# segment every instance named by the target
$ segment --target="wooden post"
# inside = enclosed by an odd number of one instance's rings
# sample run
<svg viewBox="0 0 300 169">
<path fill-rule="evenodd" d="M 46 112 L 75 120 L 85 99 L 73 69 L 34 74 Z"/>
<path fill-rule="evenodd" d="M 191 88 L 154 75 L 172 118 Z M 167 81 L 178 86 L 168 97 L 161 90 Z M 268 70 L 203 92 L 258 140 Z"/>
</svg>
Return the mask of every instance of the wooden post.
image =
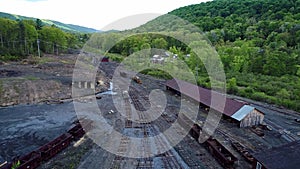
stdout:
<svg viewBox="0 0 300 169">
<path fill-rule="evenodd" d="M 37 38 L 37 43 L 38 51 L 38 55 L 40 58 L 40 46 L 39 43 L 40 45 L 40 40 L 38 39 Z"/>
<path fill-rule="evenodd" d="M 2 33 L 1 35 L 1 46 L 4 47 Z"/>
</svg>

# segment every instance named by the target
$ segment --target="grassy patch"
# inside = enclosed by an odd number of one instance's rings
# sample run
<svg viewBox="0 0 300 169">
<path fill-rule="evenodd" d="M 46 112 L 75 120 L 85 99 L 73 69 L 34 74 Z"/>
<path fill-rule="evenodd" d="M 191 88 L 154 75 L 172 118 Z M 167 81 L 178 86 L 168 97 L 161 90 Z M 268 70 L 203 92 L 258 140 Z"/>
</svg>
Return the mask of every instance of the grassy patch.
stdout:
<svg viewBox="0 0 300 169">
<path fill-rule="evenodd" d="M 118 62 L 119 62 L 119 63 L 123 61 L 125 57 L 119 54 L 112 53 L 108 53 L 105 55 L 109 57 L 109 59 L 111 59 L 113 61 Z"/>
<path fill-rule="evenodd" d="M 31 56 L 33 57 L 28 58 L 28 63 L 31 64 L 45 64 L 46 63 L 55 61 L 55 59 L 54 58 L 46 57 L 40 57 L 42 58 L 35 56 Z"/>
<path fill-rule="evenodd" d="M 21 60 L 21 57 L 17 56 L 5 55 L 7 56 L 0 56 L 0 61 L 5 61 L 3 62 L 10 61 L 17 61 Z"/>
<path fill-rule="evenodd" d="M 147 69 L 145 70 L 141 71 L 143 72 L 139 72 L 146 75 L 149 75 L 157 78 L 166 79 L 172 79 L 172 76 L 166 72 L 156 69 L 152 70 L 154 69 Z"/>
<path fill-rule="evenodd" d="M 235 77 L 237 80 L 237 84 L 238 90 L 236 94 L 244 97 L 259 101 L 278 105 L 279 106 L 284 106 L 285 108 L 292 109 L 296 111 L 300 111 L 300 81 L 298 77 L 294 76 L 286 75 L 279 77 L 270 76 L 264 75 L 258 75 L 243 73 L 237 73 L 233 74 L 228 74 L 227 78 Z"/>
<path fill-rule="evenodd" d="M 61 60 L 60 61 L 61 63 L 66 64 L 73 64 L 73 61 Z"/>
<path fill-rule="evenodd" d="M 38 64 L 42 64 L 55 61 L 55 59 L 54 58 L 44 57 L 40 57 L 42 58 L 37 58 L 38 60 Z"/>
</svg>

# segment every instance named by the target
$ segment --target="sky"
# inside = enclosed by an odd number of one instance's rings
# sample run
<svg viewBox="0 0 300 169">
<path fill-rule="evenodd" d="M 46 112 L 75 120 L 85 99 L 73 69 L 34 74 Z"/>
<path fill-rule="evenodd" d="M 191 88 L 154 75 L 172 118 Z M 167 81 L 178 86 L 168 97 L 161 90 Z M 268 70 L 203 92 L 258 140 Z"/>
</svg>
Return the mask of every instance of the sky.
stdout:
<svg viewBox="0 0 300 169">
<path fill-rule="evenodd" d="M 93 28 L 99 30 L 108 30 L 115 29 L 119 30 L 130 29 L 146 22 L 160 15 L 181 7 L 193 4 L 197 4 L 209 0 L 135 0 L 104 0 L 106 1 L 98 0 L 0 0 L 0 12 L 4 12 L 14 14 L 43 19 L 49 19 L 58 21 L 69 24 L 73 24 Z M 135 17 L 128 17 L 133 16 Z"/>
</svg>

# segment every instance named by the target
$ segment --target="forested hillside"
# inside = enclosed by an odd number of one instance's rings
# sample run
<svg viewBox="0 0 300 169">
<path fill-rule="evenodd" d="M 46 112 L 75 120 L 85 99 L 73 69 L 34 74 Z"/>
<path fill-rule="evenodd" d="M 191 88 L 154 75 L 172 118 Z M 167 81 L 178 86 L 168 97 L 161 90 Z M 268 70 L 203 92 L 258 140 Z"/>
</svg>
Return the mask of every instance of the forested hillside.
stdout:
<svg viewBox="0 0 300 169">
<path fill-rule="evenodd" d="M 74 49 L 80 49 L 89 37 L 89 34 L 82 33 L 78 33 L 66 32 L 59 28 L 54 25 L 50 26 L 44 25 L 41 20 L 37 19 L 35 21 L 31 20 L 19 20 L 17 21 L 9 19 L 4 18 L 0 18 L 0 61 L 14 60 L 18 60 L 23 59 L 30 55 L 38 56 L 38 43 L 41 53 L 49 53 L 56 54 L 70 52 L 74 52 Z"/>
<path fill-rule="evenodd" d="M 198 26 L 207 36 L 216 48 L 223 62 L 228 79 L 235 82 L 237 87 L 232 88 L 231 92 L 244 96 L 253 98 L 258 100 L 276 103 L 299 110 L 300 110 L 300 7 L 300 0 L 215 0 L 215 1 L 189 6 L 172 11 L 169 13 L 178 16 Z"/>
<path fill-rule="evenodd" d="M 99 32 L 98 30 L 81 26 L 71 24 L 67 24 L 60 22 L 51 20 L 43 19 L 39 19 L 42 24 L 46 26 L 50 26 L 54 25 L 59 28 L 65 31 L 71 32 L 74 33 L 90 33 Z M 16 21 L 21 20 L 30 20 L 35 21 L 39 18 L 35 18 L 23 16 L 17 15 L 1 12 L 0 13 L 0 18 L 4 18 L 14 20 Z"/>
<path fill-rule="evenodd" d="M 287 74 L 296 75 L 299 69 L 300 28 L 300 1 L 292 0 L 219 0 L 205 3 L 198 5 L 193 5 L 170 12 L 170 14 L 176 15 L 191 22 L 201 28 L 207 35 L 213 44 L 217 46 L 219 52 L 223 54 L 223 61 L 227 68 L 236 72 L 252 72 L 275 76 L 279 76 Z M 243 48 L 249 50 L 260 51 L 252 56 L 248 54 L 242 54 Z M 239 47 L 239 49 L 231 50 L 224 48 L 224 46 Z M 240 58 L 236 53 L 240 53 Z"/>
<path fill-rule="evenodd" d="M 169 13 L 184 19 L 195 25 L 203 31 L 205 35 L 216 49 L 223 63 L 227 79 L 227 86 L 228 92 L 234 94 L 265 102 L 276 104 L 300 111 L 300 19 L 300 0 L 215 0 L 213 1 L 189 6 L 177 9 Z M 179 30 L 187 32 L 194 32 L 189 30 L 183 30 L 177 22 L 167 15 L 163 15 L 145 24 L 140 27 L 126 32 L 135 32 L 139 34 L 131 37 L 118 43 L 109 51 L 127 56 L 134 52 L 150 47 L 166 49 L 174 53 L 178 54 L 179 58 L 185 60 L 194 72 L 199 75 L 198 80 L 199 85 L 210 87 L 210 83 L 204 67 L 197 68 L 192 52 L 191 58 L 179 57 L 190 53 L 189 47 L 169 37 L 160 36 L 149 33 L 140 34 L 146 32 L 164 31 L 176 33 Z M 98 47 L 106 45 L 105 37 L 100 37 L 97 43 Z M 116 32 L 109 38 L 119 36 Z"/>
</svg>

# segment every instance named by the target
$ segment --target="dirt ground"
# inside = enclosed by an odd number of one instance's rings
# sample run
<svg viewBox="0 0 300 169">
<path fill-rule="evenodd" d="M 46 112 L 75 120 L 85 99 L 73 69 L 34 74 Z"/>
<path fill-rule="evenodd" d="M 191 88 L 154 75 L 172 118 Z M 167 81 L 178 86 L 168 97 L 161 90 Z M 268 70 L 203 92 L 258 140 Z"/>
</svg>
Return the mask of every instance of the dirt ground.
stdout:
<svg viewBox="0 0 300 169">
<path fill-rule="evenodd" d="M 10 97 L 14 92 L 17 93 L 19 87 L 26 83 L 34 83 L 36 86 L 43 85 L 51 81 L 55 81 L 50 86 L 57 84 L 57 89 L 49 88 L 42 88 L 33 91 L 43 91 L 52 90 L 54 94 L 44 95 L 38 92 L 37 96 L 28 96 L 27 102 L 18 101 L 26 92 L 25 88 L 17 95 L 16 93 L 15 99 L 4 103 L 2 98 L 1 105 L 10 107 L 0 108 L 0 134 L 7 137 L 0 139 L 0 155 L 4 159 L 10 159 L 17 155 L 21 155 L 32 150 L 37 147 L 54 138 L 61 133 L 65 132 L 71 125 L 72 121 L 76 118 L 76 114 L 73 109 L 73 102 L 67 102 L 60 104 L 50 105 L 42 104 L 36 105 L 36 103 L 46 102 L 51 103 L 50 100 L 63 100 L 71 97 L 70 89 L 72 82 L 72 72 L 75 56 L 66 56 L 60 61 L 61 57 L 48 56 L 53 60 L 51 62 L 36 64 L 26 64 L 12 63 L 0 67 L 0 79 L 2 83 L 2 92 L 8 93 L 6 97 Z M 188 135 L 178 144 L 168 152 L 148 158 L 126 158 L 118 156 L 105 150 L 97 145 L 88 137 L 89 132 L 85 137 L 73 143 L 66 149 L 53 158 L 41 165 L 39 169 L 58 168 L 80 168 L 84 169 L 91 168 L 205 168 L 223 168 L 211 155 L 204 147 Z M 264 136 L 262 137 L 257 135 L 249 128 L 238 128 L 237 124 L 227 119 L 222 119 L 216 131 L 213 136 L 217 139 L 238 158 L 234 168 L 251 168 L 251 164 L 244 159 L 231 145 L 231 141 L 237 141 L 242 144 L 253 153 L 266 149 L 279 146 L 299 139 L 300 123 L 295 121 L 295 119 L 300 119 L 299 113 L 246 99 L 233 96 L 234 98 L 247 101 L 265 113 L 265 123 L 272 130 L 262 129 Z M 164 80 L 156 79 L 152 77 L 143 75 L 139 75 L 143 83 L 139 84 L 132 82 L 131 84 L 140 104 L 146 108 L 150 106 L 147 100 L 151 91 L 155 89 L 159 89 L 165 93 L 168 103 L 164 116 L 158 118 L 149 124 L 145 125 L 133 123 L 130 127 L 126 126 L 126 120 L 121 114 L 125 112 L 118 112 L 112 103 L 112 95 L 104 95 L 97 102 L 107 122 L 123 133 L 129 132 L 135 128 L 135 131 L 142 133 L 146 130 L 152 129 L 146 136 L 166 130 L 176 119 L 176 113 L 179 106 L 181 98 L 168 91 L 165 91 Z M 119 65 L 115 63 L 103 63 L 100 65 L 101 71 L 100 75 L 105 84 L 105 86 L 97 90 L 107 90 L 109 82 L 112 77 L 115 67 Z M 200 110 L 198 120 L 204 122 L 208 114 L 204 110 Z M 27 113 L 20 114 L 24 108 L 24 105 L 18 106 L 8 106 L 22 103 L 30 103 L 27 108 Z M 11 86 L 16 86 L 14 91 L 7 92 L 3 89 Z M 114 92 L 121 97 L 123 91 L 115 87 Z M 134 104 L 134 100 L 131 100 L 131 108 Z M 194 103 L 189 102 L 192 107 Z M 109 113 L 112 109 L 114 113 Z M 16 143 L 9 146 L 12 143 Z"/>
<path fill-rule="evenodd" d="M 22 104 L 53 103 L 72 98 L 71 93 L 73 71 L 74 67 L 77 57 L 77 55 L 63 55 L 59 56 L 51 55 L 46 55 L 39 59 L 37 58 L 30 58 L 21 62 L 11 62 L 1 65 L 0 70 L 0 107 Z M 96 80 L 103 80 L 103 85 L 95 87 L 96 92 L 104 91 L 109 87 L 109 83 L 106 78 L 102 72 L 98 72 Z"/>
</svg>

